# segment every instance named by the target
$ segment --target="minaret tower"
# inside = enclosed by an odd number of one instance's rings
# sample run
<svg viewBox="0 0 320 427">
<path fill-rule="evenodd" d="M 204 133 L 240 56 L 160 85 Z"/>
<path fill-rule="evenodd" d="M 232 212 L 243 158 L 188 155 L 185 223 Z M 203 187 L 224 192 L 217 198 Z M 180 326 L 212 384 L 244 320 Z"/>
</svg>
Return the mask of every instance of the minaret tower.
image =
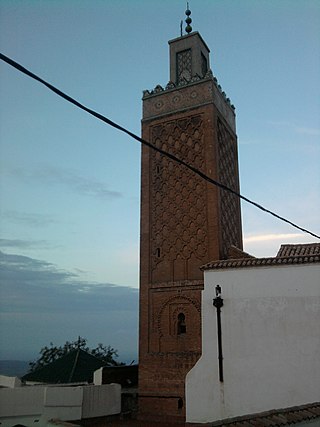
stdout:
<svg viewBox="0 0 320 427">
<path fill-rule="evenodd" d="M 141 194 L 140 303 L 139 388 L 139 404 L 140 418 L 156 420 L 157 416 L 167 422 L 185 417 L 185 376 L 201 355 L 201 290 L 203 286 L 203 275 L 198 267 L 210 261 L 227 258 L 231 245 L 242 250 L 242 239 L 240 202 L 237 197 L 208 183 L 181 165 L 149 148 L 144 146 L 142 150 Z M 239 192 L 238 158 L 234 108 L 210 70 L 209 49 L 199 33 L 191 31 L 191 11 L 186 9 L 186 34 L 169 41 L 170 51 L 170 80 L 166 87 L 157 86 L 151 91 L 144 91 L 143 102 L 142 137 L 156 146 L 184 160 L 217 181 Z"/>
</svg>

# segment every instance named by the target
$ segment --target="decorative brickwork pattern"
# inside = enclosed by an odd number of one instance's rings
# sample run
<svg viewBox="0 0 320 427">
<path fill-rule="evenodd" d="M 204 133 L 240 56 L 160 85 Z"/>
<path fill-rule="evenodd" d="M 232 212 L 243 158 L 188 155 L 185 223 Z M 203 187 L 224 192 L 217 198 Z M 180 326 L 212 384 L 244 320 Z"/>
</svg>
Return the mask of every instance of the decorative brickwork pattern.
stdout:
<svg viewBox="0 0 320 427">
<path fill-rule="evenodd" d="M 242 249 L 242 244 L 240 218 L 240 202 L 238 197 L 229 192 L 220 189 L 221 228 L 222 238 L 221 258 L 225 259 L 228 258 L 228 253 L 229 249 L 232 245 Z M 235 139 L 231 135 L 222 121 L 218 119 L 217 128 L 217 132 L 219 159 L 219 182 L 227 186 L 233 190 L 239 193 L 238 168 L 237 147 Z"/>
<path fill-rule="evenodd" d="M 142 150 L 141 189 L 140 306 L 139 387 L 139 418 L 143 419 L 169 421 L 185 419 L 185 377 L 201 355 L 201 291 L 203 287 L 203 275 L 199 267 L 212 260 L 221 259 L 223 249 L 225 253 L 231 244 L 241 248 L 240 206 L 219 193 L 218 188 L 208 183 L 184 167 L 157 152 L 144 146 Z M 164 87 L 158 85 L 151 91 L 143 91 L 142 136 L 155 146 L 176 156 L 216 180 L 220 180 L 238 189 L 238 179 L 234 108 L 209 68 L 209 51 L 199 34 L 195 33 L 170 42 L 170 82 Z"/>
<path fill-rule="evenodd" d="M 152 184 L 150 198 L 152 203 L 151 214 L 151 258 L 152 282 L 175 280 L 194 279 L 199 277 L 199 265 L 207 260 L 208 244 L 206 202 L 206 183 L 184 167 L 176 164 L 171 160 L 157 152 L 153 152 L 150 171 Z M 201 170 L 205 170 L 205 159 L 201 115 L 196 115 L 177 120 L 165 122 L 151 128 L 152 141 L 156 146 L 169 152 L 195 166 Z"/>
<path fill-rule="evenodd" d="M 152 293 L 152 299 L 154 310 L 154 316 L 152 320 L 152 338 L 150 344 L 150 351 L 155 352 L 170 352 L 174 353 L 200 351 L 200 333 L 201 313 L 199 295 L 199 291 L 185 291 L 180 295 L 172 289 L 170 293 L 165 293 L 156 291 Z M 183 334 L 179 334 L 178 327 L 179 314 L 183 314 L 185 330 Z"/>
<path fill-rule="evenodd" d="M 212 76 L 212 73 L 209 69 L 203 79 L 198 76 L 192 77 L 189 85 L 184 78 L 176 87 L 173 82 L 169 82 L 165 88 L 157 84 L 153 91 L 144 90 L 143 101 L 143 114 L 144 120 L 161 116 L 168 113 L 195 107 L 207 105 L 213 102 L 230 127 L 233 132 L 235 132 L 235 108 L 218 83 L 216 78 Z"/>
</svg>

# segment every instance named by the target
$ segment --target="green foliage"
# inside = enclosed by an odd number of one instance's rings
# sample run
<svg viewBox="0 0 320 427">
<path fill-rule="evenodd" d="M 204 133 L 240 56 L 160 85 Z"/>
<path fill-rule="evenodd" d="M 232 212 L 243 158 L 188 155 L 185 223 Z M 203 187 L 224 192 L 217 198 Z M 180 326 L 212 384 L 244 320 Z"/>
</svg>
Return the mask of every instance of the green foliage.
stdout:
<svg viewBox="0 0 320 427">
<path fill-rule="evenodd" d="M 43 347 L 40 351 L 40 356 L 34 361 L 29 363 L 29 372 L 33 372 L 51 363 L 65 355 L 74 350 L 80 349 L 96 357 L 106 363 L 106 365 L 113 366 L 121 365 L 122 363 L 116 362 L 114 358 L 118 357 L 117 351 L 110 346 L 105 346 L 101 343 L 98 344 L 96 348 L 90 349 L 87 345 L 87 339 L 83 338 L 79 336 L 77 340 L 71 342 L 67 341 L 63 346 L 54 346 L 52 342 L 47 346 Z"/>
</svg>

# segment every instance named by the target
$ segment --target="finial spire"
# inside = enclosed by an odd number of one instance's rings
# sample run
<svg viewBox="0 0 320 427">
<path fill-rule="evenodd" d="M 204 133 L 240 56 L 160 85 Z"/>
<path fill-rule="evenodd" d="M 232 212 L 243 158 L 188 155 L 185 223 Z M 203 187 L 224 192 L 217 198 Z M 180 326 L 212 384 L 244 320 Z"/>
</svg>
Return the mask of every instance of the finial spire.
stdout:
<svg viewBox="0 0 320 427">
<path fill-rule="evenodd" d="M 190 9 L 189 8 L 189 4 L 187 1 L 187 11 L 186 9 L 185 14 L 187 15 L 187 19 L 186 17 L 185 21 L 187 25 L 185 29 L 185 31 L 189 34 L 192 30 L 192 28 L 190 24 L 191 24 L 192 20 L 190 17 L 191 13 Z"/>
</svg>

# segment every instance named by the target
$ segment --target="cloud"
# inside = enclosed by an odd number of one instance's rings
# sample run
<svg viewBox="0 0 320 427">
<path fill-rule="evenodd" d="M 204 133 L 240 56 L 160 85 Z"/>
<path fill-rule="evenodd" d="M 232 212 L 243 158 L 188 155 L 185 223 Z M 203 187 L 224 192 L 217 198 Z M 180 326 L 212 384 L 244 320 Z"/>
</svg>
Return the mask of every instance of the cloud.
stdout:
<svg viewBox="0 0 320 427">
<path fill-rule="evenodd" d="M 310 136 L 320 136 L 320 129 L 308 127 L 298 126 L 295 124 L 288 121 L 280 121 L 282 120 L 276 121 L 272 120 L 268 120 L 267 123 L 274 126 L 279 127 L 283 127 L 290 131 L 290 130 L 296 133 L 302 134 Z"/>
<path fill-rule="evenodd" d="M 293 128 L 294 126 L 291 122 L 283 120 L 267 120 L 266 123 L 274 126 L 283 127 L 288 127 Z"/>
<path fill-rule="evenodd" d="M 1 316 L 0 329 L 1 350 L 0 358 L 26 358 L 30 354 L 36 354 L 42 346 L 47 344 L 51 341 L 57 341 L 62 344 L 67 340 L 75 339 L 78 335 L 85 336 L 89 340 L 112 345 L 119 350 L 120 356 L 136 357 L 137 337 L 138 301 L 138 289 L 125 286 L 119 286 L 109 283 L 98 283 L 83 280 L 79 272 L 66 271 L 49 262 L 15 254 L 8 254 L 0 251 L 0 259 L 1 295 L 0 312 Z"/>
<path fill-rule="evenodd" d="M 1 308 L 7 311 L 11 311 L 20 308 L 24 310 L 30 308 L 44 311 L 62 312 L 67 305 L 69 311 L 81 309 L 86 305 L 86 311 L 92 310 L 106 310 L 129 309 L 132 302 L 131 297 L 136 298 L 137 290 L 133 288 L 106 283 L 99 283 L 82 280 L 78 273 L 60 269 L 56 266 L 46 261 L 39 260 L 25 256 L 5 253 L 0 251 L 0 258 L 2 289 L 5 293 L 7 302 L 12 301 Z"/>
<path fill-rule="evenodd" d="M 301 238 L 301 233 L 292 233 L 290 234 L 269 234 L 253 235 L 245 237 L 244 238 L 244 243 L 260 242 L 273 241 L 281 241 L 289 239 L 297 238 Z"/>
<path fill-rule="evenodd" d="M 50 186 L 57 185 L 63 186 L 69 190 L 83 196 L 87 196 L 97 198 L 104 200 L 112 198 L 118 198 L 122 196 L 121 192 L 110 190 L 105 183 L 97 181 L 93 179 L 79 175 L 76 171 L 69 169 L 64 169 L 51 166 L 42 166 L 30 171 L 20 168 L 11 169 L 11 174 L 25 182 L 36 182 Z"/>
<path fill-rule="evenodd" d="M 52 245 L 50 244 L 45 240 L 33 240 L 9 239 L 0 239 L 0 247 L 6 248 L 27 249 L 40 248 L 45 249 L 52 248 Z"/>
<path fill-rule="evenodd" d="M 320 129 L 313 128 L 301 127 L 296 127 L 294 128 L 297 133 L 300 133 L 305 135 L 316 136 L 320 136 Z"/>
<path fill-rule="evenodd" d="M 139 248 L 139 244 L 135 244 L 129 243 L 128 245 L 123 248 L 116 250 L 117 255 L 119 259 L 125 260 L 126 265 L 131 265 L 135 266 L 139 265 L 139 254 L 140 256 Z"/>
<path fill-rule="evenodd" d="M 1 215 L 3 219 L 15 223 L 21 223 L 29 226 L 36 227 L 40 227 L 47 226 L 51 224 L 58 223 L 52 216 L 48 215 L 33 213 L 20 212 L 11 210 L 7 210 L 9 211 L 4 211 Z"/>
<path fill-rule="evenodd" d="M 275 257 L 279 249 L 282 244 L 302 244 L 314 242 L 314 238 L 306 234 L 298 233 L 270 233 L 268 234 L 251 234 L 245 235 L 243 240 L 244 246 L 244 250 L 249 253 L 256 257 Z"/>
</svg>

